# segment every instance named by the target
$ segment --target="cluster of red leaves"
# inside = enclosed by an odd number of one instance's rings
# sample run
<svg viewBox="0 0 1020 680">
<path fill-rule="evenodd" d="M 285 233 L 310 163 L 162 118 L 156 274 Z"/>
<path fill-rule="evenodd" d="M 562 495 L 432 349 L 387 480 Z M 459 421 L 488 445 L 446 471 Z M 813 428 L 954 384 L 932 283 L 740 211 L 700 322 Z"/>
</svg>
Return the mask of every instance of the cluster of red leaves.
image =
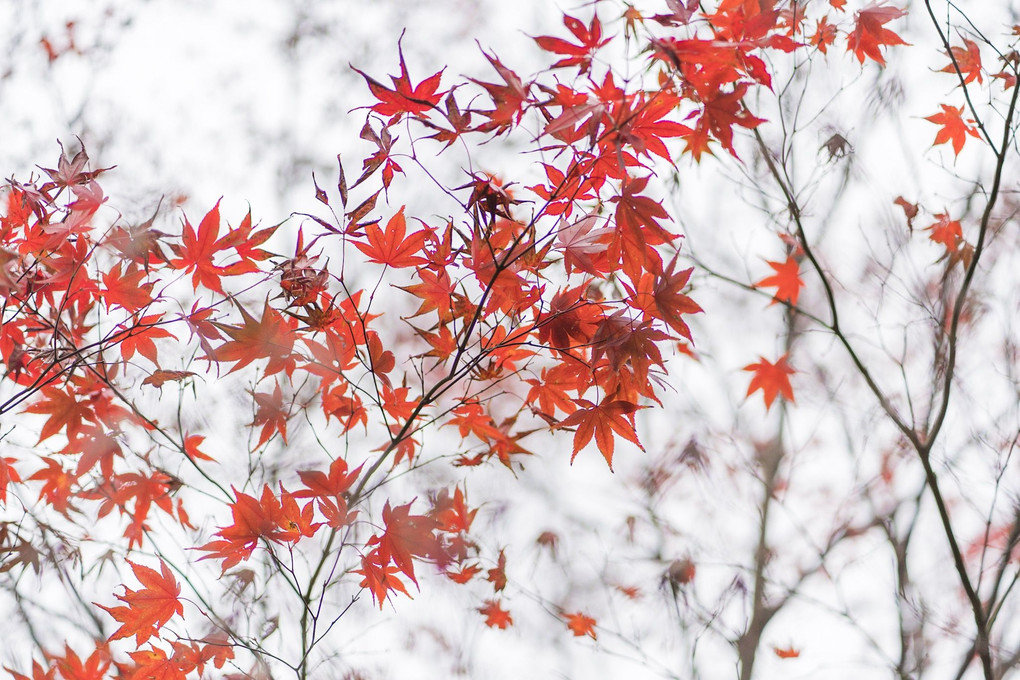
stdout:
<svg viewBox="0 0 1020 680">
<path fill-rule="evenodd" d="M 251 558 L 257 548 L 293 550 L 355 527 L 355 505 L 376 487 L 369 480 L 385 466 L 413 465 L 422 454 L 419 430 L 434 421 L 457 430 L 465 449 L 456 466 L 498 463 L 512 469 L 530 452 L 520 441 L 537 430 L 573 431 L 572 459 L 592 441 L 611 468 L 618 437 L 640 448 L 634 415 L 646 400 L 658 402 L 658 379 L 665 371 L 664 350 L 694 343 L 686 318 L 702 310 L 688 294 L 692 269 L 679 267 L 678 236 L 656 192 L 656 164 L 674 163 L 676 139 L 696 162 L 720 149 L 736 156 L 737 133 L 763 123 L 750 109 L 751 93 L 772 86 L 767 55 L 832 46 L 837 25 L 822 16 L 808 45 L 804 13 L 782 9 L 775 0 L 721 0 L 714 10 L 670 2 L 671 14 L 646 17 L 629 7 L 623 33 L 610 34 L 600 18 L 563 17 L 568 37 L 538 36 L 536 45 L 552 55 L 551 73 L 530 79 L 517 74 L 493 55 L 484 54 L 495 73 L 491 81 L 471 80 L 444 89 L 442 70 L 415 84 L 399 47 L 398 73 L 387 83 L 361 72 L 374 99 L 360 137 L 374 147 L 351 186 L 341 164 L 334 196 L 314 185 L 330 217 L 307 216 L 322 230 L 306 244 L 303 228 L 291 257 L 269 251 L 276 227 L 257 229 L 249 211 L 235 227 L 225 223 L 218 202 L 175 236 L 153 228 L 155 217 L 134 226 L 95 227 L 105 197 L 83 149 L 27 183 L 10 182 L 0 223 L 0 356 L 6 369 L 0 414 L 16 409 L 38 418 L 39 443 L 61 448 L 39 462 L 0 458 L 0 503 L 31 497 L 70 519 L 92 506 L 101 522 L 115 509 L 127 519 L 126 550 L 144 545 L 152 508 L 194 531 L 178 493 L 188 485 L 158 463 L 189 464 L 210 480 L 202 434 L 172 433 L 124 393 L 213 380 L 223 368 L 252 375 L 252 419 L 246 426 L 252 451 L 285 441 L 294 415 L 317 409 L 331 436 L 348 437 L 358 427 L 379 440 L 353 470 L 339 457 L 325 469 L 300 472 L 298 491 L 263 484 L 260 496 L 223 491 L 231 520 L 199 549 L 225 571 Z M 460 487 L 434 495 L 428 509 L 413 515 L 412 503 L 385 503 L 374 533 L 353 543 L 361 584 L 379 604 L 419 580 L 414 565 L 429 562 L 456 583 L 470 583 L 483 571 L 481 551 L 468 535 L 475 515 Z M 462 209 L 443 221 L 409 215 L 406 207 L 377 207 L 403 169 L 400 162 L 425 144 L 439 152 L 460 140 L 470 148 L 518 132 L 544 152 L 540 175 L 531 186 L 479 172 L 443 194 L 456 197 Z M 111 639 L 134 637 L 138 648 L 182 610 L 176 582 L 164 563 L 161 573 L 132 564 L 144 588 L 119 596 L 125 605 L 106 609 L 122 625 Z M 396 336 L 366 290 L 352 288 L 338 263 L 355 258 L 418 309 L 407 319 L 414 342 Z M 881 47 L 904 43 L 884 25 L 903 14 L 890 6 L 870 5 L 841 27 L 855 57 L 884 63 Z M 180 677 L 227 656 L 177 641 L 169 652 L 155 646 L 131 653 L 136 677 Z M 602 51 L 640 32 L 658 79 L 654 87 L 616 77 Z M 778 395 L 793 400 L 786 359 L 755 364 L 749 394 L 761 388 L 768 407 Z M 801 285 L 795 253 L 756 285 L 776 288 L 775 299 L 796 305 Z M 126 434 L 160 432 L 160 445 L 145 455 L 125 457 Z M 505 628 L 513 619 L 491 597 L 479 610 L 490 626 Z M 563 615 L 574 635 L 595 637 L 595 620 L 579 613 Z M 496 594 L 507 586 L 505 555 L 501 550 L 486 578 Z M 957 153 L 959 138 L 974 131 L 940 118 Z M 956 61 L 978 78 L 981 68 L 969 48 Z M 315 396 L 302 399 L 297 384 L 312 384 Z M 40 672 L 51 675 L 62 661 L 55 657 Z M 182 347 L 200 359 L 182 366 Z M 321 257 L 327 248 L 340 249 L 340 258 Z M 111 661 L 97 650 L 96 668 Z M 449 405 L 454 385 L 464 397 Z"/>
</svg>

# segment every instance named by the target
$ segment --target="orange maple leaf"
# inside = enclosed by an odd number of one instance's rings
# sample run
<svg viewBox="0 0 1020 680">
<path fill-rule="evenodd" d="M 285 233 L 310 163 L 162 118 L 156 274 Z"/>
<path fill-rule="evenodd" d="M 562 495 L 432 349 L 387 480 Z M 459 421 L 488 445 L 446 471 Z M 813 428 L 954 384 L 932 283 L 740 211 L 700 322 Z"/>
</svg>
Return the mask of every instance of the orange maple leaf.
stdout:
<svg viewBox="0 0 1020 680">
<path fill-rule="evenodd" d="M 862 65 L 867 56 L 884 66 L 885 62 L 880 46 L 909 45 L 894 32 L 884 28 L 884 24 L 906 15 L 906 11 L 890 6 L 886 6 L 873 3 L 856 13 L 856 23 L 855 28 L 847 37 L 848 47 L 858 59 Z"/>
<path fill-rule="evenodd" d="M 598 639 L 595 630 L 596 620 L 582 613 L 578 612 L 569 614 L 565 613 L 563 615 L 567 622 L 567 627 L 578 637 L 587 635 L 594 639 Z"/>
<path fill-rule="evenodd" d="M 781 659 L 790 659 L 800 657 L 800 650 L 794 648 L 791 646 L 786 648 L 773 647 L 773 650 L 777 657 Z"/>
<path fill-rule="evenodd" d="M 160 561 L 161 569 L 159 573 L 148 567 L 128 561 L 131 566 L 135 576 L 144 587 L 138 590 L 125 589 L 125 593 L 115 597 L 128 605 L 112 608 L 97 604 L 123 625 L 109 637 L 111 641 L 135 635 L 136 645 L 140 645 L 154 634 L 176 614 L 183 615 L 183 606 L 179 599 L 181 588 L 165 563 Z"/>
<path fill-rule="evenodd" d="M 410 515 L 411 502 L 393 509 L 387 501 L 383 509 L 382 518 L 386 525 L 386 531 L 380 536 L 376 535 L 370 538 L 367 545 L 379 545 L 378 552 L 383 560 L 392 560 L 397 569 L 417 584 L 413 561 L 413 557 L 426 557 L 434 554 L 439 546 L 438 541 L 433 532 L 438 528 L 438 522 L 433 518 L 423 515 Z"/>
<path fill-rule="evenodd" d="M 954 253 L 958 248 L 959 244 L 963 237 L 961 223 L 957 220 L 950 220 L 949 215 L 945 213 L 941 213 L 933 216 L 938 220 L 933 224 L 925 229 L 931 232 L 929 237 L 931 241 L 944 245 L 947 253 Z"/>
<path fill-rule="evenodd" d="M 17 462 L 15 458 L 9 457 L 0 457 L 0 504 L 6 504 L 7 498 L 7 490 L 10 483 L 22 482 L 18 472 L 11 464 Z"/>
<path fill-rule="evenodd" d="M 774 363 L 768 362 L 763 356 L 758 363 L 748 365 L 744 367 L 744 371 L 750 371 L 754 373 L 747 392 L 748 397 L 757 390 L 762 390 L 766 406 L 769 409 L 778 394 L 790 402 L 794 401 L 793 391 L 788 377 L 795 371 L 788 366 L 787 359 L 788 355 L 785 355 Z"/>
<path fill-rule="evenodd" d="M 388 597 L 390 591 L 399 591 L 411 597 L 402 581 L 396 575 L 400 570 L 397 566 L 389 566 L 389 560 L 380 554 L 379 550 L 375 550 L 362 558 L 362 569 L 351 571 L 364 576 L 359 585 L 363 588 L 368 588 L 372 594 L 373 599 L 382 610 L 383 603 Z"/>
<path fill-rule="evenodd" d="M 67 391 L 51 387 L 42 387 L 41 392 L 41 399 L 26 408 L 25 413 L 44 414 L 50 415 L 40 431 L 39 443 L 63 430 L 69 439 L 73 439 L 82 428 L 83 420 L 95 421 L 96 417 L 92 409 L 86 401 L 78 401 L 70 387 Z"/>
<path fill-rule="evenodd" d="M 260 539 L 279 540 L 284 534 L 279 527 L 278 521 L 281 517 L 281 506 L 271 489 L 265 484 L 261 500 L 234 490 L 237 501 L 231 505 L 233 522 L 228 526 L 222 528 L 214 534 L 222 538 L 193 549 L 209 553 L 199 559 L 223 559 L 222 568 L 223 572 L 251 555 Z"/>
<path fill-rule="evenodd" d="M 503 630 L 514 623 L 509 611 L 503 610 L 499 602 L 492 600 L 487 600 L 483 607 L 478 608 L 478 611 L 486 617 L 485 624 L 490 627 L 497 627 Z"/>
<path fill-rule="evenodd" d="M 981 57 L 978 45 L 967 38 L 963 38 L 965 47 L 950 47 L 951 62 L 939 71 L 953 74 L 957 74 L 957 67 L 964 78 L 962 85 L 965 85 L 976 80 L 979 84 L 983 82 Z"/>
<path fill-rule="evenodd" d="M 924 118 L 930 122 L 942 126 L 936 136 L 933 146 L 944 143 L 950 142 L 956 155 L 960 153 L 966 141 L 967 135 L 980 139 L 974 120 L 970 119 L 965 120 L 962 116 L 964 109 L 963 105 L 956 107 L 941 104 L 942 112 Z"/>
<path fill-rule="evenodd" d="M 781 300 L 796 306 L 801 288 L 804 284 L 799 275 L 799 261 L 793 257 L 788 257 L 784 263 L 767 261 L 768 265 L 774 270 L 774 274 L 761 280 L 754 284 L 754 287 L 773 286 L 777 289 L 771 304 Z"/>
</svg>

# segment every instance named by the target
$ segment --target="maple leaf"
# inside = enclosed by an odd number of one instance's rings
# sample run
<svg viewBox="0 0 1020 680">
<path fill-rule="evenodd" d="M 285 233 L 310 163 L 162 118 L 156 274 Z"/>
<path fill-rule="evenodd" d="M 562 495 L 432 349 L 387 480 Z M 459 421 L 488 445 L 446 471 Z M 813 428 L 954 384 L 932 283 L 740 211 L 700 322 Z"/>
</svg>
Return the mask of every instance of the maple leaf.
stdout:
<svg viewBox="0 0 1020 680">
<path fill-rule="evenodd" d="M 702 99 L 703 109 L 695 127 L 685 138 L 687 146 L 685 150 L 691 152 L 696 162 L 700 160 L 701 154 L 709 151 L 708 147 L 709 133 L 715 139 L 733 156 L 737 157 L 733 144 L 733 125 L 752 129 L 766 121 L 752 115 L 744 104 L 744 97 L 749 87 L 749 83 L 737 83 L 731 92 L 715 90 Z"/>
<path fill-rule="evenodd" d="M 524 105 L 527 99 L 532 84 L 524 83 L 516 73 L 506 67 L 494 56 L 483 51 L 483 53 L 506 84 L 489 83 L 473 79 L 469 79 L 484 88 L 493 102 L 495 109 L 477 112 L 487 117 L 489 121 L 475 128 L 481 132 L 502 132 L 516 122 L 519 123 L 524 110 Z"/>
<path fill-rule="evenodd" d="M 960 85 L 965 85 L 976 80 L 979 84 L 983 82 L 981 57 L 978 45 L 967 38 L 963 38 L 964 47 L 955 46 L 950 48 L 951 62 L 939 71 L 953 74 L 957 74 L 957 68 L 964 79 Z"/>
<path fill-rule="evenodd" d="M 38 661 L 33 660 L 32 671 L 32 677 L 19 673 L 4 665 L 4 670 L 8 671 L 15 680 L 54 680 L 57 667 L 55 666 L 45 669 L 40 665 Z"/>
<path fill-rule="evenodd" d="M 347 463 L 342 458 L 338 458 L 330 464 L 328 475 L 320 471 L 299 471 L 298 474 L 306 489 L 295 492 L 294 496 L 300 498 L 313 498 L 324 499 L 332 501 L 343 500 L 343 494 L 350 488 L 361 472 L 362 465 L 349 472 Z"/>
<path fill-rule="evenodd" d="M 398 40 L 398 48 L 400 71 L 400 76 L 390 76 L 393 86 L 392 90 L 356 68 L 351 67 L 365 79 L 371 92 L 380 101 L 370 108 L 381 115 L 398 118 L 406 113 L 415 116 L 419 116 L 434 108 L 445 93 L 437 92 L 443 70 L 439 71 L 417 85 L 412 87 L 403 54 L 401 45 Z"/>
<path fill-rule="evenodd" d="M 108 310 L 115 306 L 119 306 L 129 312 L 135 312 L 152 303 L 151 290 L 153 282 L 141 283 L 148 273 L 142 269 L 138 269 L 134 264 L 128 264 L 125 270 L 119 263 L 116 268 L 102 274 L 102 278 L 105 289 L 102 293 L 104 302 Z"/>
<path fill-rule="evenodd" d="M 919 209 L 917 203 L 911 203 L 901 196 L 899 196 L 894 200 L 894 204 L 898 205 L 902 208 L 907 219 L 908 228 L 912 230 L 913 225 L 912 220 L 917 216 Z"/>
<path fill-rule="evenodd" d="M 399 591 L 411 597 L 402 581 L 396 575 L 400 570 L 397 566 L 389 566 L 389 560 L 381 555 L 377 549 L 362 558 L 362 569 L 351 571 L 364 577 L 360 583 L 360 587 L 369 589 L 375 602 L 377 602 L 381 611 L 384 602 L 388 597 L 390 591 Z"/>
<path fill-rule="evenodd" d="M 160 389 L 167 381 L 178 382 L 188 377 L 196 375 L 194 372 L 187 371 L 169 370 L 157 369 L 142 381 L 141 385 L 151 385 Z"/>
<path fill-rule="evenodd" d="M 579 72 L 582 76 L 589 70 L 594 53 L 600 48 L 610 42 L 610 38 L 603 39 L 601 24 L 595 16 L 587 28 L 577 19 L 564 14 L 564 24 L 580 43 L 576 45 L 560 38 L 542 36 L 534 39 L 543 50 L 566 56 L 550 66 L 550 68 L 563 68 L 573 66 L 580 66 Z"/>
<path fill-rule="evenodd" d="M 493 600 L 486 600 L 485 605 L 477 610 L 486 617 L 485 624 L 490 627 L 504 629 L 513 624 L 513 621 L 510 612 L 502 609 L 500 602 Z"/>
<path fill-rule="evenodd" d="M 41 398 L 36 402 L 25 409 L 25 413 L 44 414 L 49 416 L 40 431 L 39 443 L 63 430 L 69 439 L 74 438 L 81 429 L 83 420 L 95 421 L 95 415 L 92 409 L 86 401 L 78 401 L 70 387 L 66 391 L 53 387 L 42 387 L 41 392 Z"/>
<path fill-rule="evenodd" d="M 944 143 L 950 142 L 957 157 L 965 144 L 967 135 L 977 138 L 981 138 L 975 125 L 975 121 L 971 119 L 964 120 L 962 116 L 965 106 L 955 107 L 941 104 L 942 112 L 934 114 L 924 119 L 943 127 L 937 133 L 933 146 Z"/>
<path fill-rule="evenodd" d="M 576 269 L 596 277 L 609 270 L 609 263 L 606 254 L 607 245 L 613 236 L 613 229 L 609 228 L 593 229 L 599 219 L 597 215 L 591 214 L 567 226 L 563 221 L 557 233 L 557 249 L 563 251 L 563 264 L 568 276 Z"/>
<path fill-rule="evenodd" d="M 274 434 L 279 433 L 285 445 L 287 441 L 287 421 L 290 416 L 289 412 L 284 406 L 282 391 L 279 383 L 276 383 L 274 391 L 270 393 L 252 392 L 257 408 L 253 422 L 248 425 L 253 428 L 261 425 L 262 429 L 258 441 L 252 449 L 256 450 L 268 441 Z"/>
<path fill-rule="evenodd" d="M 493 584 L 493 591 L 498 592 L 504 590 L 507 583 L 507 579 L 505 571 L 506 563 L 505 551 L 501 549 L 497 560 L 497 564 L 495 568 L 487 570 L 487 575 L 486 580 Z"/>
<path fill-rule="evenodd" d="M 798 658 L 800 655 L 800 650 L 796 649 L 791 646 L 784 648 L 774 646 L 773 650 L 777 657 L 784 660 L 789 659 Z"/>
<path fill-rule="evenodd" d="M 198 460 L 214 461 L 214 458 L 201 451 L 198 447 L 204 442 L 205 437 L 201 435 L 189 435 L 184 438 L 184 451 L 191 459 Z"/>
<path fill-rule="evenodd" d="M 439 543 L 433 533 L 438 527 L 438 522 L 433 518 L 423 515 L 410 515 L 411 502 L 393 509 L 387 501 L 381 514 L 387 530 L 381 536 L 375 535 L 368 541 L 368 545 L 379 545 L 378 551 L 381 559 L 392 561 L 398 570 L 410 578 L 417 585 L 414 569 L 413 558 L 433 555 Z"/>
<path fill-rule="evenodd" d="M 793 257 L 788 257 L 784 263 L 767 261 L 768 265 L 774 270 L 774 274 L 761 280 L 754 284 L 755 287 L 770 286 L 776 286 L 776 292 L 771 305 L 780 300 L 796 306 L 801 288 L 804 284 L 799 275 L 799 261 Z"/>
<path fill-rule="evenodd" d="M 155 648 L 127 653 L 136 664 L 128 680 L 185 680 L 186 674 L 179 669 L 177 661 L 167 656 L 164 650 Z"/>
<path fill-rule="evenodd" d="M 676 271 L 679 256 L 675 256 L 665 268 L 658 273 L 647 272 L 641 276 L 636 291 L 627 287 L 632 299 L 629 303 L 645 312 L 648 316 L 662 320 L 673 330 L 688 341 L 692 341 L 691 331 L 681 315 L 703 312 L 702 308 L 688 296 L 681 292 L 687 287 L 693 268 Z"/>
<path fill-rule="evenodd" d="M 59 671 L 62 678 L 66 680 L 104 680 L 107 676 L 107 671 L 112 661 L 105 645 L 98 645 L 93 653 L 83 662 L 77 654 L 65 643 L 65 650 L 63 656 L 54 657 L 52 661 L 53 665 L 51 669 Z"/>
<path fill-rule="evenodd" d="M 957 220 L 950 220 L 948 214 L 944 213 L 939 213 L 934 216 L 937 221 L 925 229 L 931 232 L 929 237 L 931 241 L 944 245 L 947 253 L 952 253 L 956 252 L 963 237 L 961 223 Z"/>
<path fill-rule="evenodd" d="M 436 311 L 441 322 L 452 321 L 451 302 L 457 286 L 452 282 L 446 267 L 436 272 L 422 267 L 417 270 L 417 279 L 421 282 L 410 286 L 401 287 L 401 289 L 422 300 L 418 310 L 410 317 L 415 317 L 432 311 Z"/>
<path fill-rule="evenodd" d="M 575 404 L 581 407 L 558 424 L 556 428 L 576 427 L 571 463 L 580 450 L 594 438 L 611 471 L 614 450 L 615 432 L 644 450 L 639 440 L 636 432 L 628 416 L 641 408 L 634 403 L 607 398 L 597 405 L 584 399 L 574 400 Z"/>
<path fill-rule="evenodd" d="M 906 11 L 893 7 L 873 3 L 856 13 L 856 21 L 855 28 L 847 37 L 847 45 L 862 65 L 866 57 L 870 57 L 881 65 L 885 66 L 885 61 L 881 51 L 881 46 L 909 45 L 894 32 L 883 27 L 885 23 L 906 15 Z"/>
<path fill-rule="evenodd" d="M 188 273 L 193 272 L 193 286 L 196 291 L 200 285 L 217 293 L 224 294 L 219 278 L 223 273 L 223 268 L 213 264 L 213 255 L 222 247 L 217 242 L 220 224 L 219 200 L 203 218 L 196 232 L 186 217 L 180 245 L 172 245 L 171 248 L 178 257 L 169 264 L 176 269 L 182 269 Z"/>
<path fill-rule="evenodd" d="M 596 620 L 582 613 L 564 613 L 563 616 L 566 620 L 568 629 L 571 630 L 576 637 L 589 636 L 593 639 L 598 639 L 595 630 Z"/>
<path fill-rule="evenodd" d="M 119 344 L 120 354 L 126 362 L 137 352 L 158 366 L 158 352 L 154 340 L 160 338 L 170 338 L 174 336 L 160 325 L 163 320 L 162 316 L 157 314 L 142 317 L 136 320 L 122 324 L 125 329 L 110 338 L 110 342 Z"/>
<path fill-rule="evenodd" d="M 404 206 L 399 211 L 388 221 L 384 230 L 380 229 L 378 223 L 373 223 L 367 226 L 366 231 L 367 244 L 356 240 L 353 244 L 369 257 L 369 261 L 397 268 L 401 268 L 425 264 L 427 260 L 416 253 L 421 252 L 425 243 L 431 232 L 424 229 L 406 236 L 406 221 L 404 215 Z"/>
<path fill-rule="evenodd" d="M 215 535 L 222 538 L 193 549 L 210 553 L 199 559 L 223 559 L 222 568 L 223 572 L 250 556 L 260 539 L 278 540 L 282 534 L 278 526 L 280 504 L 269 487 L 265 484 L 261 500 L 234 490 L 236 501 L 231 504 L 232 522 L 229 526 L 221 528 Z"/>
<path fill-rule="evenodd" d="M 181 589 L 166 563 L 160 561 L 161 569 L 159 573 L 148 567 L 128 561 L 136 577 L 144 588 L 137 590 L 125 589 L 125 593 L 116 597 L 128 606 L 110 607 L 98 605 L 123 625 L 109 637 L 110 641 L 125 638 L 134 635 L 136 645 L 140 645 L 154 634 L 176 614 L 183 615 L 183 606 L 179 599 Z"/>
<path fill-rule="evenodd" d="M 7 500 L 7 494 L 8 486 L 12 483 L 22 482 L 18 472 L 11 464 L 16 462 L 16 458 L 6 457 L 0 457 L 0 505 L 5 505 Z"/>
<path fill-rule="evenodd" d="M 257 359 L 269 358 L 264 374 L 268 376 L 285 369 L 289 373 L 295 364 L 292 355 L 293 345 L 296 338 L 295 332 L 296 322 L 285 320 L 282 315 L 270 306 L 267 299 L 264 305 L 262 318 L 257 320 L 239 304 L 238 309 L 244 321 L 243 326 L 231 326 L 212 321 L 214 326 L 228 335 L 231 340 L 216 348 L 208 358 L 218 362 L 236 361 L 230 372 L 236 371 Z"/>
<path fill-rule="evenodd" d="M 810 44 L 818 48 L 821 53 L 827 54 L 828 46 L 833 44 L 837 35 L 837 31 L 835 26 L 829 23 L 827 17 L 823 17 L 816 22 L 816 28 L 814 33 L 810 39 Z"/>
<path fill-rule="evenodd" d="M 73 509 L 69 502 L 71 486 L 76 480 L 76 476 L 66 470 L 56 461 L 50 458 L 44 459 L 46 466 L 33 474 L 27 479 L 43 481 L 43 485 L 39 493 L 40 500 L 44 500 L 56 510 L 66 516 L 69 509 Z"/>
<path fill-rule="evenodd" d="M 434 506 L 434 515 L 439 524 L 439 530 L 450 533 L 464 532 L 468 531 L 479 509 L 469 510 L 467 506 L 465 496 L 460 487 L 456 487 L 452 500 L 445 488 L 436 499 Z"/>
<path fill-rule="evenodd" d="M 787 354 L 774 363 L 768 362 L 764 357 L 760 357 L 760 362 L 743 367 L 745 371 L 754 372 L 747 393 L 748 397 L 758 389 L 762 391 L 766 407 L 770 408 L 777 395 L 781 395 L 786 401 L 794 402 L 793 390 L 788 377 L 795 372 L 787 363 Z"/>
</svg>

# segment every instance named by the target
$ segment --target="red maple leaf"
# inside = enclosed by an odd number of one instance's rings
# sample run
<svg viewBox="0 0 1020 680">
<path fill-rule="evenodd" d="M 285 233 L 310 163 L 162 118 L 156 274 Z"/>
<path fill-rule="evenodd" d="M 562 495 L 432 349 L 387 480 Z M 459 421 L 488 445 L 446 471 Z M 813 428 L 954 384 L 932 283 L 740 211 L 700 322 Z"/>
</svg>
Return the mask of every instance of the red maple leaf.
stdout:
<svg viewBox="0 0 1020 680">
<path fill-rule="evenodd" d="M 977 138 L 981 138 L 972 119 L 964 120 L 962 116 L 964 109 L 963 105 L 956 107 L 941 104 L 942 112 L 927 117 L 924 119 L 943 127 L 937 133 L 933 146 L 947 142 L 951 143 L 956 155 L 960 153 L 966 141 L 967 135 Z"/>
<path fill-rule="evenodd" d="M 224 273 L 223 268 L 213 264 L 213 255 L 224 246 L 217 241 L 220 225 L 219 200 L 203 218 L 196 232 L 186 217 L 180 245 L 172 245 L 171 248 L 178 257 L 170 262 L 171 266 L 189 273 L 193 272 L 193 286 L 196 291 L 200 284 L 210 290 L 223 294 L 223 290 L 219 278 Z"/>
<path fill-rule="evenodd" d="M 494 109 L 476 112 L 486 117 L 490 120 L 475 128 L 481 132 L 501 132 L 516 122 L 520 122 L 531 85 L 522 81 L 518 75 L 506 67 L 496 57 L 484 52 L 483 54 L 489 61 L 506 84 L 491 83 L 469 79 L 484 88 L 493 102 Z"/>
<path fill-rule="evenodd" d="M 486 617 L 485 624 L 490 627 L 504 629 L 513 624 L 513 621 L 510 612 L 502 609 L 500 602 L 493 600 L 486 600 L 485 605 L 477 610 Z"/>
<path fill-rule="evenodd" d="M 795 372 L 787 363 L 787 354 L 774 363 L 768 362 L 764 357 L 760 357 L 760 362 L 743 367 L 745 371 L 754 372 L 747 393 L 748 397 L 757 390 L 762 390 L 766 407 L 769 409 L 778 394 L 788 401 L 793 402 L 794 398 L 792 387 L 788 377 Z"/>
<path fill-rule="evenodd" d="M 686 145 L 685 152 L 690 151 L 696 161 L 700 161 L 702 153 L 711 153 L 708 146 L 710 135 L 720 143 L 727 152 L 736 157 L 736 152 L 733 146 L 733 125 L 752 129 L 766 121 L 754 116 L 746 109 L 743 99 L 749 87 L 749 83 L 737 83 L 730 93 L 714 90 L 702 99 L 703 109 L 695 127 L 685 138 Z"/>
<path fill-rule="evenodd" d="M 262 429 L 258 441 L 253 448 L 254 450 L 259 448 L 268 441 L 274 434 L 279 433 L 285 445 L 287 441 L 287 421 L 290 415 L 289 410 L 285 407 L 281 388 L 279 382 L 272 393 L 252 392 L 257 408 L 253 422 L 248 425 L 253 428 L 261 425 Z"/>
<path fill-rule="evenodd" d="M 28 480 L 42 481 L 43 485 L 39 493 L 39 498 L 49 504 L 57 511 L 67 515 L 68 509 L 73 509 L 69 501 L 71 490 L 71 486 L 76 480 L 76 476 L 66 470 L 56 461 L 51 458 L 44 459 L 46 467 L 39 470 L 29 477 Z"/>
<path fill-rule="evenodd" d="M 778 301 L 784 301 L 796 306 L 801 288 L 804 284 L 799 275 L 799 261 L 793 257 L 788 257 L 784 263 L 767 261 L 768 265 L 774 270 L 774 274 L 755 283 L 755 287 L 768 286 L 776 286 L 776 292 L 771 305 Z"/>
<path fill-rule="evenodd" d="M 453 295 L 456 291 L 456 284 L 452 281 L 446 268 L 442 268 L 437 272 L 424 268 L 418 268 L 416 278 L 421 282 L 410 286 L 400 288 L 422 300 L 418 310 L 411 316 L 415 317 L 432 311 L 436 311 L 441 322 L 452 320 L 451 305 Z"/>
<path fill-rule="evenodd" d="M 354 245 L 369 257 L 369 261 L 394 267 L 401 268 L 426 264 L 426 258 L 416 254 L 421 252 L 430 232 L 426 230 L 417 231 L 406 237 L 406 223 L 403 206 L 388 222 L 384 230 L 379 228 L 378 223 L 369 224 L 366 229 L 367 243 L 355 241 Z"/>
<path fill-rule="evenodd" d="M 595 630 L 596 620 L 582 613 L 564 613 L 563 615 L 567 622 L 568 629 L 572 631 L 575 636 L 579 637 L 587 635 L 593 639 L 597 639 Z"/>
<path fill-rule="evenodd" d="M 140 645 L 154 634 L 176 614 L 183 615 L 183 606 L 179 599 L 181 589 L 169 568 L 164 562 L 160 561 L 161 569 L 159 573 L 150 568 L 128 561 L 136 577 L 144 588 L 137 590 L 125 589 L 125 593 L 116 597 L 128 606 L 110 607 L 98 605 L 123 625 L 109 637 L 110 641 L 125 638 L 134 634 L 136 645 Z"/>
<path fill-rule="evenodd" d="M 168 656 L 164 650 L 156 647 L 150 649 L 127 653 L 136 664 L 132 670 L 128 680 L 185 680 L 186 675 L 178 666 L 178 661 Z"/>
<path fill-rule="evenodd" d="M 567 274 L 577 270 L 595 276 L 600 276 L 600 272 L 609 271 L 609 263 L 606 255 L 607 245 L 613 238 L 613 229 L 609 228 L 592 229 L 600 219 L 596 214 L 590 214 L 569 225 L 563 222 L 557 233 L 557 244 L 554 249 L 563 251 L 563 264 Z"/>
<path fill-rule="evenodd" d="M 633 403 L 607 398 L 597 405 L 584 399 L 573 400 L 580 408 L 557 425 L 560 428 L 576 426 L 571 463 L 582 448 L 594 437 L 600 451 L 606 460 L 611 470 L 615 439 L 614 432 L 643 449 L 632 423 L 627 416 L 642 408 Z"/>
<path fill-rule="evenodd" d="M 912 220 L 917 216 L 919 209 L 917 203 L 911 203 L 901 196 L 899 196 L 894 200 L 894 204 L 898 205 L 902 208 L 907 219 L 908 228 L 913 229 Z"/>
<path fill-rule="evenodd" d="M 501 549 L 498 558 L 496 567 L 492 569 L 487 570 L 487 575 L 486 580 L 493 584 L 493 591 L 498 592 L 504 590 L 507 583 L 507 577 L 505 572 L 506 564 L 505 550 Z"/>
<path fill-rule="evenodd" d="M 856 23 L 855 28 L 847 37 L 848 47 L 858 59 L 862 65 L 867 56 L 884 66 L 885 62 L 880 46 L 909 45 L 895 33 L 883 27 L 885 23 L 906 15 L 906 11 L 890 6 L 886 6 L 873 3 L 856 13 Z"/>
<path fill-rule="evenodd" d="M 609 38 L 603 39 L 601 25 L 597 17 L 594 17 L 588 27 L 576 18 L 564 15 L 564 24 L 579 41 L 577 45 L 556 37 L 543 36 L 534 39 L 543 50 L 566 56 L 553 64 L 550 68 L 563 68 L 578 65 L 582 76 L 590 68 L 592 57 L 597 50 L 609 42 Z"/>
<path fill-rule="evenodd" d="M 691 331 L 681 315 L 703 312 L 702 308 L 688 296 L 681 292 L 687 287 L 693 268 L 676 271 L 678 257 L 674 257 L 660 273 L 647 272 L 642 275 L 635 290 L 627 288 L 631 295 L 631 305 L 641 310 L 650 317 L 662 320 L 674 331 L 683 338 L 692 341 Z"/>
<path fill-rule="evenodd" d="M 264 305 L 262 318 L 257 320 L 238 304 L 238 309 L 244 321 L 243 326 L 231 326 L 214 322 L 214 326 L 228 335 L 232 339 L 216 348 L 208 358 L 218 362 L 236 361 L 230 372 L 236 371 L 257 359 L 269 358 L 264 375 L 268 376 L 285 369 L 289 373 L 296 363 L 292 356 L 293 345 L 296 338 L 295 332 L 296 322 L 292 319 L 286 319 L 268 304 L 268 299 Z"/>
<path fill-rule="evenodd" d="M 372 94 L 380 101 L 370 109 L 384 116 L 398 117 L 406 113 L 419 116 L 435 107 L 445 93 L 437 91 L 441 79 L 442 69 L 416 86 L 412 86 L 402 52 L 402 48 L 398 42 L 400 69 L 400 76 L 390 76 L 393 86 L 392 90 L 356 68 L 354 70 L 364 77 Z"/>
</svg>

